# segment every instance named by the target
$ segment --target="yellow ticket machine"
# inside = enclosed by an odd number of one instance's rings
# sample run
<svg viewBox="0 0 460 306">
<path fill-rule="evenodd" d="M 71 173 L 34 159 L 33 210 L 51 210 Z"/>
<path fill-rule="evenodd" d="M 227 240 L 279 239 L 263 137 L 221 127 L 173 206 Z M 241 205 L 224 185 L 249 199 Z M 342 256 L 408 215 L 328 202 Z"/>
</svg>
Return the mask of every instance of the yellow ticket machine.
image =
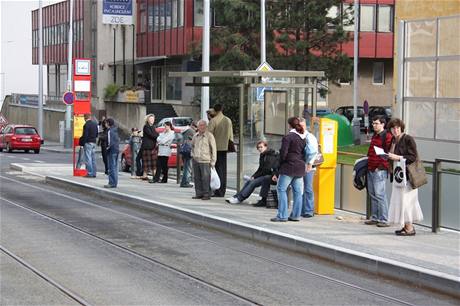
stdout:
<svg viewBox="0 0 460 306">
<path fill-rule="evenodd" d="M 326 118 L 320 118 L 319 123 L 319 139 L 318 139 L 324 159 L 324 163 L 317 167 L 315 177 L 314 175 L 313 187 L 315 198 L 315 214 L 334 214 L 334 204 L 335 182 L 335 173 L 337 162 L 337 143 L 338 125 L 336 121 Z"/>
</svg>

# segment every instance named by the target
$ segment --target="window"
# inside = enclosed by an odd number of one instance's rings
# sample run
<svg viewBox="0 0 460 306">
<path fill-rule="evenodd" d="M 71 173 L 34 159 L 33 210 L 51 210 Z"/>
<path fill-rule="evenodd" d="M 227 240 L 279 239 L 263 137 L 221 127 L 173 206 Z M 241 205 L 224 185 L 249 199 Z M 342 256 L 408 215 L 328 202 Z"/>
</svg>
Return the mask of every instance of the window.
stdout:
<svg viewBox="0 0 460 306">
<path fill-rule="evenodd" d="M 67 76 L 68 78 L 67 71 L 67 65 L 60 65 L 60 72 L 59 83 L 59 87 L 60 95 L 62 95 L 66 90 L 67 86 Z"/>
<path fill-rule="evenodd" d="M 373 5 L 361 5 L 360 10 L 360 31 L 375 31 L 375 6 Z"/>
<path fill-rule="evenodd" d="M 148 31 L 150 32 L 154 32 L 155 30 L 154 24 L 155 16 L 155 7 L 153 6 L 149 6 L 148 9 Z M 142 11 L 141 13 L 141 23 L 145 23 L 144 22 L 142 18 Z M 142 29 L 141 27 L 141 31 L 142 33 Z M 145 15 L 145 12 L 144 13 Z"/>
<path fill-rule="evenodd" d="M 203 12 L 203 0 L 195 0 L 194 3 L 194 26 L 203 26 L 203 21 L 204 23 L 203 17 L 204 19 Z"/>
<path fill-rule="evenodd" d="M 57 96 L 56 89 L 56 66 L 54 65 L 48 65 L 48 95 L 51 96 Z"/>
<path fill-rule="evenodd" d="M 373 84 L 380 84 L 378 85 L 384 84 L 384 63 L 382 62 L 377 62 L 373 63 Z"/>
<path fill-rule="evenodd" d="M 166 84 L 166 99 L 169 100 L 181 100 L 182 96 L 182 87 L 181 89 L 182 83 L 182 79 L 179 77 L 167 77 Z M 173 66 L 169 67 L 168 72 L 173 71 L 180 71 L 181 66 Z"/>
<path fill-rule="evenodd" d="M 392 8 L 391 6 L 381 5 L 379 5 L 378 8 L 378 19 L 377 17 L 378 23 L 378 32 L 392 32 L 393 19 Z"/>
<path fill-rule="evenodd" d="M 162 98 L 162 68 L 160 67 L 152 67 L 152 75 L 151 90 L 152 100 L 161 100 Z"/>
<path fill-rule="evenodd" d="M 167 1 L 164 5 L 165 15 L 165 29 L 169 29 L 171 28 L 172 14 L 172 3 L 171 1 Z"/>
<path fill-rule="evenodd" d="M 140 32 L 143 33 L 146 31 L 147 25 L 147 12 L 144 10 L 140 12 Z M 153 19 L 151 23 L 150 16 L 149 17 L 149 21 L 148 23 L 149 31 L 151 31 L 150 28 L 152 24 L 153 26 Z M 149 6 L 149 12 L 154 7 L 150 8 Z"/>
</svg>

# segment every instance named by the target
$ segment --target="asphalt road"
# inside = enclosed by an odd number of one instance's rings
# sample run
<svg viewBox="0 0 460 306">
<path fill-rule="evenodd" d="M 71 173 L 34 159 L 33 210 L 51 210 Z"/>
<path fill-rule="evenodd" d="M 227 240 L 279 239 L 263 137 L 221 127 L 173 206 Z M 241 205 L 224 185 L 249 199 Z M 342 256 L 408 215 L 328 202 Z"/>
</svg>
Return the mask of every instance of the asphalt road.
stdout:
<svg viewBox="0 0 460 306">
<path fill-rule="evenodd" d="M 71 162 L 65 154 L 43 152 L 38 155 L 19 153 L 0 153 L 0 267 L 1 271 L 0 304 L 49 305 L 91 304 L 96 305 L 233 305 L 261 304 L 266 305 L 458 305 L 459 301 L 397 282 L 357 272 L 317 259 L 252 242 L 230 235 L 155 214 L 149 208 L 136 206 L 125 202 L 114 202 L 46 185 L 42 179 L 8 169 L 11 162 L 49 162 L 60 163 Z"/>
</svg>

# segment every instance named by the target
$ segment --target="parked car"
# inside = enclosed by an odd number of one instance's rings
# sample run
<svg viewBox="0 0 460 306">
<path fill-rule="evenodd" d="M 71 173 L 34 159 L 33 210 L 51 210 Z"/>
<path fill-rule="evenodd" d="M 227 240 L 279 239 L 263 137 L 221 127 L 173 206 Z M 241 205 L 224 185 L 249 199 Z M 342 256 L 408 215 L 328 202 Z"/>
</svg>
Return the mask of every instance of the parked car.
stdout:
<svg viewBox="0 0 460 306">
<path fill-rule="evenodd" d="M 128 142 L 124 147 L 121 153 L 120 167 L 122 171 L 129 172 L 132 164 L 132 160 L 131 147 Z M 172 151 L 168 161 L 168 168 L 176 168 L 177 148 L 177 144 L 173 143 L 171 146 Z M 182 132 L 185 128 L 178 127 L 174 126 L 175 136 L 175 142 L 180 142 L 182 136 Z M 163 126 L 162 126 L 155 129 L 159 134 L 164 130 Z"/>
<path fill-rule="evenodd" d="M 332 113 L 332 110 L 328 108 L 318 108 L 316 111 L 317 118 L 318 117 L 323 117 L 327 115 Z"/>
<path fill-rule="evenodd" d="M 176 131 L 178 130 L 182 133 L 186 128 L 186 127 L 192 123 L 193 119 L 190 117 L 166 117 L 168 118 L 164 118 L 157 123 L 156 127 L 157 132 L 162 132 L 164 128 L 163 127 L 166 121 L 167 122 L 171 122 L 173 126 Z"/>
<path fill-rule="evenodd" d="M 353 117 L 353 106 L 343 106 L 336 109 L 336 113 L 344 116 L 352 123 Z M 357 109 L 357 115 L 360 121 L 360 129 L 364 130 L 365 129 L 364 122 L 364 110 L 362 106 L 358 106 Z"/>
<path fill-rule="evenodd" d="M 33 126 L 25 125 L 16 125 L 12 124 L 7 126 L 0 132 L 0 152 L 4 150 L 11 152 L 14 150 L 24 150 L 26 153 L 32 150 L 37 154 L 40 152 L 40 148 L 43 141 L 37 131 Z"/>
</svg>

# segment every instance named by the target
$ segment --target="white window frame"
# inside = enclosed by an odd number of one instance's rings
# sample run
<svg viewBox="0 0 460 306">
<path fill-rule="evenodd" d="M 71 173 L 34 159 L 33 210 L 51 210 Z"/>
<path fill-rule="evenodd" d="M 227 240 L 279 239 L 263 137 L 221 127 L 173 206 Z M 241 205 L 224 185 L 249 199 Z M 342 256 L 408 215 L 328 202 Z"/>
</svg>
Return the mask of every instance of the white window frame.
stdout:
<svg viewBox="0 0 460 306">
<path fill-rule="evenodd" d="M 372 73 L 372 84 L 375 85 L 384 85 L 385 83 L 385 63 L 383 62 L 373 62 Z M 374 82 L 375 78 L 374 75 L 375 77 L 376 64 L 382 64 L 382 83 Z"/>
</svg>

